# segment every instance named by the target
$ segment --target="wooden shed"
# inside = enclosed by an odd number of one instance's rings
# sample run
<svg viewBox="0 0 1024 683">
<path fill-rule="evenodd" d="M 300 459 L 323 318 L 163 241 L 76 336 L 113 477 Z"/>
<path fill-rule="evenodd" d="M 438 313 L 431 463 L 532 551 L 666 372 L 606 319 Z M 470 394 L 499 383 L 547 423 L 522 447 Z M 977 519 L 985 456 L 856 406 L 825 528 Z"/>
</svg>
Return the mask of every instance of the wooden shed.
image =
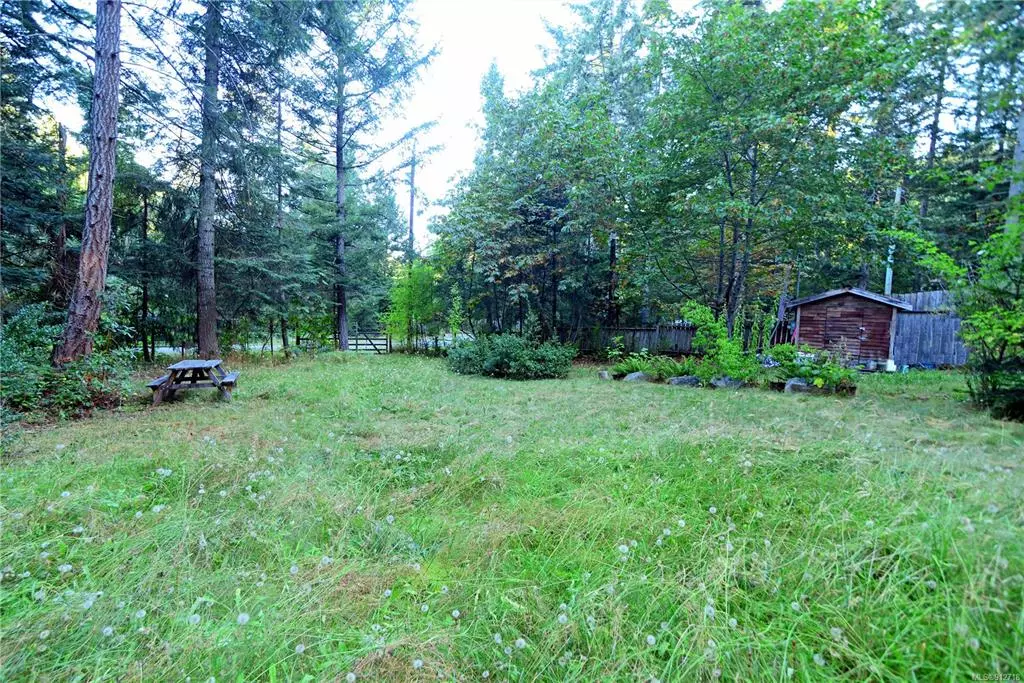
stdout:
<svg viewBox="0 0 1024 683">
<path fill-rule="evenodd" d="M 787 309 L 795 311 L 795 324 L 792 337 L 794 343 L 824 349 L 844 348 L 853 362 L 872 362 L 887 363 L 893 359 L 897 312 L 912 310 L 913 306 L 902 300 L 856 288 L 844 288 L 824 292 L 794 300 L 787 304 Z"/>
</svg>

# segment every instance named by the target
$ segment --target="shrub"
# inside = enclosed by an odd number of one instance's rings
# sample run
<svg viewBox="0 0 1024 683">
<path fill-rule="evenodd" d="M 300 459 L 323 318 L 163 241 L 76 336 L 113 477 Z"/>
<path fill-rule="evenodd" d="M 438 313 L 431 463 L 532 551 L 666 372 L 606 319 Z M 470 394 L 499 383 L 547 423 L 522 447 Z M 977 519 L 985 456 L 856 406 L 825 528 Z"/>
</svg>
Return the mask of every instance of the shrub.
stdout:
<svg viewBox="0 0 1024 683">
<path fill-rule="evenodd" d="M 636 372 L 643 372 L 650 375 L 655 375 L 655 361 L 645 348 L 639 352 L 635 352 L 624 355 L 620 353 L 617 357 L 617 362 L 612 366 L 611 371 L 614 376 L 622 376 Z"/>
<path fill-rule="evenodd" d="M 833 390 L 855 386 L 856 371 L 844 365 L 837 353 L 803 347 L 799 348 L 791 344 L 781 344 L 771 348 L 770 355 L 779 364 L 772 374 L 780 380 L 799 378 L 818 388 Z"/>
<path fill-rule="evenodd" d="M 5 323 L 0 341 L 0 374 L 3 378 L 3 390 L 0 399 L 5 418 L 15 414 L 40 412 L 63 417 L 79 414 L 95 407 L 117 405 L 130 393 L 130 375 L 133 350 L 125 349 L 102 352 L 96 351 L 89 357 L 56 370 L 50 366 L 49 357 L 54 339 L 60 334 L 63 316 L 40 304 L 24 306 Z"/>
<path fill-rule="evenodd" d="M 753 353 L 744 353 L 738 340 L 730 339 L 724 321 L 716 317 L 708 306 L 691 301 L 685 304 L 682 309 L 683 318 L 695 327 L 692 346 L 694 351 L 703 354 L 703 362 L 698 365 L 694 373 L 706 383 L 716 378 L 725 376 L 748 383 L 755 382 L 761 373 L 761 367 Z"/>
<path fill-rule="evenodd" d="M 522 380 L 550 378 L 563 378 L 567 376 L 576 353 L 574 347 L 551 342 L 537 343 L 516 335 L 502 334 L 470 341 L 459 341 L 448 350 L 448 363 L 451 370 L 459 374 L 481 374 L 495 377 Z"/>
</svg>

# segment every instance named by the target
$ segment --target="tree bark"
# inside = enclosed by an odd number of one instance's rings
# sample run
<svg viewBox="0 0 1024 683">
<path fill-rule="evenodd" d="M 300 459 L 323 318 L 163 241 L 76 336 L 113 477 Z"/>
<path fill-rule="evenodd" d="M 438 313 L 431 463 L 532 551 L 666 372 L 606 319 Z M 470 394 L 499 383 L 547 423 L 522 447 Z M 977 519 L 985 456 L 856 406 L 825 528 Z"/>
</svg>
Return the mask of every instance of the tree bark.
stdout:
<svg viewBox="0 0 1024 683">
<path fill-rule="evenodd" d="M 415 141 L 414 139 L 413 144 L 410 171 L 410 190 L 408 231 L 407 254 L 407 260 L 410 265 L 415 257 L 414 228 L 415 206 L 415 174 L 417 161 Z"/>
<path fill-rule="evenodd" d="M 346 111 L 345 104 L 345 92 L 346 82 L 344 70 L 344 50 L 340 35 L 335 50 L 337 62 L 337 70 L 335 75 L 336 97 L 336 122 L 335 139 L 336 157 L 335 161 L 336 181 L 336 214 L 338 231 L 334 244 L 337 282 L 335 287 L 336 331 L 338 348 L 343 351 L 348 350 L 347 309 L 345 246 L 345 231 L 347 219 L 346 196 L 347 189 L 344 156 L 345 140 L 344 136 Z"/>
<path fill-rule="evenodd" d="M 57 202 L 60 218 L 50 236 L 49 253 L 49 279 L 46 289 L 49 298 L 59 309 L 68 305 L 74 280 L 71 261 L 67 249 L 67 239 L 70 226 L 68 217 L 69 181 L 66 158 L 67 138 L 67 129 L 58 123 L 58 147 L 59 185 L 57 189 Z"/>
<path fill-rule="evenodd" d="M 52 361 L 56 367 L 91 354 L 94 334 L 98 326 L 107 267 L 113 210 L 113 185 L 116 163 L 117 124 L 120 62 L 119 49 L 121 0 L 98 0 L 96 18 L 95 68 L 90 116 L 90 159 L 85 221 L 76 283 L 69 305 L 65 328 L 54 350 Z"/>
<path fill-rule="evenodd" d="M 944 53 L 940 67 L 933 111 L 933 115 L 929 132 L 929 145 L 926 157 L 925 172 L 925 185 L 922 189 L 922 193 L 919 214 L 922 219 L 927 217 L 929 206 L 929 194 L 927 185 L 930 181 L 928 176 L 934 167 L 936 155 L 938 138 L 940 130 L 940 119 L 945 93 L 945 82 L 947 67 L 947 58 Z"/>
<path fill-rule="evenodd" d="M 198 289 L 197 306 L 198 325 L 197 330 L 198 353 L 200 357 L 211 358 L 218 355 L 216 296 L 214 263 L 215 245 L 215 233 L 214 218 L 216 203 L 217 130 L 219 122 L 219 105 L 218 98 L 220 57 L 221 9 L 218 0 L 208 0 L 205 24 L 205 50 L 204 81 L 202 105 L 202 129 L 199 212 L 198 221 L 197 285 Z"/>
<path fill-rule="evenodd" d="M 1007 216 L 1007 230 L 1012 229 L 1020 220 L 1020 207 L 1015 204 L 1016 198 L 1024 193 L 1024 106 L 1021 107 L 1016 124 L 1016 140 L 1011 181 L 1007 200 L 1010 206 Z"/>
<path fill-rule="evenodd" d="M 278 70 L 276 88 L 276 143 L 277 147 L 276 170 L 276 224 L 278 240 L 278 248 L 284 252 L 283 234 L 283 150 L 282 131 L 283 127 L 282 84 L 281 66 L 279 60 L 277 66 Z M 278 287 L 278 298 L 280 309 L 280 328 L 283 353 L 287 358 L 288 352 L 287 306 L 283 288 L 279 282 Z"/>
<path fill-rule="evenodd" d="M 612 231 L 609 236 L 609 274 L 607 298 L 608 311 L 607 320 L 608 325 L 612 327 L 617 327 L 619 317 L 616 296 L 618 282 L 617 259 L 617 233 Z"/>
<path fill-rule="evenodd" d="M 141 287 L 140 335 L 142 341 L 143 357 L 145 361 L 151 361 L 152 358 L 147 341 L 149 305 L 148 270 L 148 233 L 149 211 L 149 193 L 143 193 L 143 208 L 140 233 L 142 246 L 141 253 L 142 259 L 140 271 Z"/>
</svg>

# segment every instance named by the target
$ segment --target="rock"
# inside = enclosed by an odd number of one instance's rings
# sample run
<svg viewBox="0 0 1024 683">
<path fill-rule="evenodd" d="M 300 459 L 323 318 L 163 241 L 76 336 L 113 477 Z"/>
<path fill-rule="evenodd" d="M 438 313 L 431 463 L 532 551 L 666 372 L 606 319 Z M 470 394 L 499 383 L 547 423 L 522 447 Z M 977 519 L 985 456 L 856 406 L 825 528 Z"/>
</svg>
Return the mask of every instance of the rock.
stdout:
<svg viewBox="0 0 1024 683">
<path fill-rule="evenodd" d="M 683 376 L 672 377 L 667 380 L 667 383 L 671 385 L 684 386 L 699 387 L 701 383 L 699 378 L 691 375 Z"/>
<path fill-rule="evenodd" d="M 610 380 L 611 376 L 609 372 L 605 370 L 603 370 L 598 372 L 598 378 L 601 380 Z"/>
<path fill-rule="evenodd" d="M 738 389 L 743 386 L 743 382 L 726 376 L 727 377 L 720 377 L 712 380 L 711 385 L 717 388 L 730 389 Z"/>
<path fill-rule="evenodd" d="M 623 380 L 627 382 L 653 382 L 655 378 L 643 372 L 635 372 L 626 375 Z"/>
<path fill-rule="evenodd" d="M 792 378 L 785 382 L 784 393 L 802 393 L 810 391 L 811 388 L 805 380 L 798 378 Z"/>
</svg>

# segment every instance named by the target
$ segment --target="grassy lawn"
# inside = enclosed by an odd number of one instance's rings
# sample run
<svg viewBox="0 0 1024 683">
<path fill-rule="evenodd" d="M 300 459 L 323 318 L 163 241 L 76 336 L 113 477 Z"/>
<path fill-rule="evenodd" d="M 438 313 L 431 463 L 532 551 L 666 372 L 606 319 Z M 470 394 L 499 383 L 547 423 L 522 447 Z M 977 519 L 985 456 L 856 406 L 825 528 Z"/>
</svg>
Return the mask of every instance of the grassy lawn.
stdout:
<svg viewBox="0 0 1024 683">
<path fill-rule="evenodd" d="M 598 381 L 592 369 L 578 369 L 569 380 L 520 383 L 451 375 L 437 359 L 332 355 L 278 366 L 244 367 L 234 402 L 226 405 L 204 391 L 152 410 L 141 403 L 74 423 L 25 428 L 7 441 L 1 485 L 2 674 L 6 680 L 185 679 L 368 680 L 677 680 L 970 679 L 971 674 L 1024 674 L 1024 531 L 1024 426 L 994 421 L 962 403 L 963 378 L 946 373 L 864 377 L 857 397 L 845 399 Z"/>
</svg>

